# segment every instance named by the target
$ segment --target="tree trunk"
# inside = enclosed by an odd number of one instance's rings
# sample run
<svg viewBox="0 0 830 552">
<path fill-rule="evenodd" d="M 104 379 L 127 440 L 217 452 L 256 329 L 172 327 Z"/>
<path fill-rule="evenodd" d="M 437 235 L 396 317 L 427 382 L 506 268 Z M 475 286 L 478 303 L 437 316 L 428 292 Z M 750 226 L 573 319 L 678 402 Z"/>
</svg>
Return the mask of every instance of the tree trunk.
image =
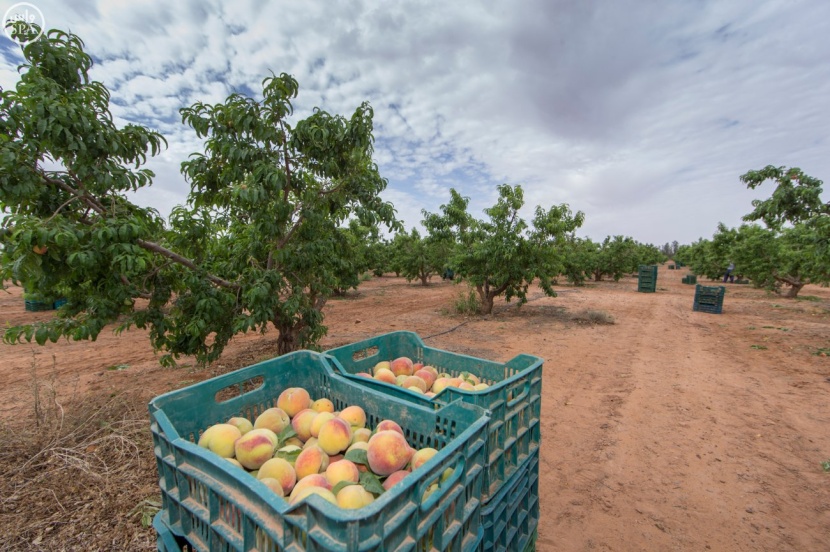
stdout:
<svg viewBox="0 0 830 552">
<path fill-rule="evenodd" d="M 277 343 L 277 354 L 281 356 L 299 349 L 299 333 L 300 329 L 296 326 L 279 325 L 276 326 L 279 333 Z"/>
<path fill-rule="evenodd" d="M 792 283 L 788 283 L 789 287 L 786 294 L 782 295 L 787 298 L 795 299 L 800 291 L 804 286 L 805 284 L 800 283 L 796 284 Z"/>
<path fill-rule="evenodd" d="M 422 286 L 426 286 L 428 285 L 427 276 L 426 274 L 422 273 L 420 276 L 421 284 Z"/>
<path fill-rule="evenodd" d="M 489 291 L 489 286 L 485 285 L 486 286 L 476 286 L 479 297 L 481 304 L 479 308 L 479 313 L 483 315 L 491 314 L 493 309 L 494 301 L 494 297 Z"/>
<path fill-rule="evenodd" d="M 599 282 L 602 281 L 603 272 L 598 270 L 594 272 L 594 280 L 595 282 Z"/>
</svg>

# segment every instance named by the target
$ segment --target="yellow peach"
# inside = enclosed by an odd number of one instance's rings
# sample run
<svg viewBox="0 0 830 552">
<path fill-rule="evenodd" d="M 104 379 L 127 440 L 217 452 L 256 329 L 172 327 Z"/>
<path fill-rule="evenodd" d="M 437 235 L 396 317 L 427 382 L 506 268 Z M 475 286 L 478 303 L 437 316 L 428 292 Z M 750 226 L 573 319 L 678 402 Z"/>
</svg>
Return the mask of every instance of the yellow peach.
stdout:
<svg viewBox="0 0 830 552">
<path fill-rule="evenodd" d="M 285 459 L 274 457 L 267 461 L 259 468 L 257 478 L 261 480 L 266 478 L 270 478 L 279 482 L 283 490 L 283 495 L 289 494 L 295 485 L 297 478 L 296 472 L 291 464 Z"/>
<path fill-rule="evenodd" d="M 303 388 L 299 387 L 291 387 L 282 391 L 277 400 L 277 406 L 288 414 L 292 419 L 298 412 L 311 407 L 312 401 L 309 392 Z"/>
<path fill-rule="evenodd" d="M 253 427 L 257 429 L 262 428 L 266 428 L 278 435 L 287 427 L 288 427 L 291 421 L 287 413 L 280 408 L 272 407 L 262 412 L 254 421 Z"/>
<path fill-rule="evenodd" d="M 369 467 L 375 474 L 385 476 L 404 468 L 411 458 L 413 451 L 401 433 L 393 430 L 385 430 L 374 434 L 368 443 L 367 456 Z"/>
<path fill-rule="evenodd" d="M 241 417 L 233 417 L 228 420 L 228 424 L 236 426 L 240 431 L 243 435 L 255 427 L 253 425 L 247 418 Z"/>
<path fill-rule="evenodd" d="M 334 455 L 346 450 L 351 443 L 352 439 L 352 431 L 351 427 L 347 421 L 341 418 L 333 418 L 324 422 L 320 429 L 318 437 L 318 444 L 327 455 Z"/>
<path fill-rule="evenodd" d="M 349 460 L 342 459 L 329 464 L 325 472 L 326 479 L 333 488 L 336 484 L 342 481 L 346 481 L 358 483 L 360 474 L 357 465 Z"/>
<path fill-rule="evenodd" d="M 198 442 L 199 446 L 205 448 L 222 457 L 226 458 L 234 456 L 234 446 L 236 442 L 242 435 L 240 431 L 236 426 L 229 424 L 214 424 L 205 430 Z"/>
<path fill-rule="evenodd" d="M 357 405 L 353 405 L 345 408 L 341 411 L 338 417 L 347 421 L 353 430 L 361 428 L 365 428 L 367 419 L 366 413 L 363 408 Z"/>
<path fill-rule="evenodd" d="M 298 479 L 301 479 L 307 475 L 324 472 L 328 466 L 329 458 L 327 454 L 318 446 L 312 446 L 303 450 L 298 456 L 295 462 L 294 468 Z"/>
</svg>

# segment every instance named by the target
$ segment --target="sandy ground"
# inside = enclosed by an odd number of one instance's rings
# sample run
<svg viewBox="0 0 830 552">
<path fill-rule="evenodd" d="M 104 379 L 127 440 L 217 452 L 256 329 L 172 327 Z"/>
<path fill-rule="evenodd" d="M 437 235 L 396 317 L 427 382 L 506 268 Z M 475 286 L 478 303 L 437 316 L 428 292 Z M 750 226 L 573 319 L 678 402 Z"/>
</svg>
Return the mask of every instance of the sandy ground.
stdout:
<svg viewBox="0 0 830 552">
<path fill-rule="evenodd" d="M 514 304 L 498 303 L 494 316 L 467 318 L 448 313 L 463 287 L 436 280 L 426 288 L 391 277 L 375 278 L 345 299 L 331 300 L 325 311 L 329 333 L 321 345 L 329 348 L 393 330 L 415 330 L 433 347 L 501 361 L 523 352 L 544 357 L 538 551 L 614 550 L 823 551 L 830 549 L 830 477 L 820 464 L 830 459 L 830 357 L 815 354 L 822 349 L 830 353 L 830 289 L 806 286 L 802 300 L 787 300 L 744 285 L 728 284 L 722 315 L 693 312 L 694 286 L 680 283 L 687 271 L 660 267 L 656 293 L 638 293 L 635 278 L 589 284 L 583 287 L 558 286 L 559 296 L 552 299 L 533 289 L 530 303 L 517 310 Z M 157 395 L 272 356 L 274 334 L 238 336 L 217 364 L 201 369 L 186 358 L 177 369 L 161 369 L 144 332 L 133 330 L 118 338 L 106 329 L 94 343 L 0 346 L 0 419 L 12 419 L 30 404 L 33 364 L 39 378 L 54 378 L 62 394 L 140 388 L 148 400 Z M 19 288 L 0 294 L 0 321 L 11 324 L 46 319 L 53 314 L 25 312 Z M 614 325 L 584 325 L 570 318 L 593 309 L 613 316 Z"/>
</svg>

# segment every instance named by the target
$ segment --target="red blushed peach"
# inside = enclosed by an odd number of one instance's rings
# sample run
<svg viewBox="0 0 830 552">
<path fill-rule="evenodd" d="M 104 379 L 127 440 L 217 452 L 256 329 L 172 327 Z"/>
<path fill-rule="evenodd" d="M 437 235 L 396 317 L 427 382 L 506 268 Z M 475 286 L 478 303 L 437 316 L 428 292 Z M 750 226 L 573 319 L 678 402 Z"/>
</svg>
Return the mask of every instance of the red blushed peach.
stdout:
<svg viewBox="0 0 830 552">
<path fill-rule="evenodd" d="M 279 396 L 277 400 L 277 406 L 288 414 L 292 418 L 299 412 L 310 407 L 312 403 L 309 392 L 303 388 L 299 387 L 292 387 L 284 390 Z"/>
<path fill-rule="evenodd" d="M 399 470 L 389 475 L 384 481 L 382 485 L 384 489 L 388 491 L 392 487 L 408 475 L 411 473 L 407 470 Z"/>
<path fill-rule="evenodd" d="M 400 357 L 393 360 L 390 364 L 390 370 L 396 375 L 412 375 L 414 371 L 414 363 L 410 358 L 406 357 Z"/>
<path fill-rule="evenodd" d="M 413 375 L 418 377 L 422 379 L 425 383 L 426 387 L 425 391 L 431 388 L 434 383 L 436 379 L 436 375 L 432 372 L 426 369 L 422 369 L 416 371 Z"/>
<path fill-rule="evenodd" d="M 318 412 L 334 412 L 334 405 L 332 401 L 326 398 L 321 398 L 314 401 L 311 406 L 312 409 Z"/>
<path fill-rule="evenodd" d="M 467 391 L 472 391 L 474 390 L 474 386 L 468 381 L 462 381 L 458 386 L 459 389 Z"/>
<path fill-rule="evenodd" d="M 198 441 L 198 445 L 224 458 L 234 457 L 235 452 L 235 444 L 238 439 L 242 437 L 242 434 L 236 426 L 229 424 L 215 424 L 206 429 Z"/>
<path fill-rule="evenodd" d="M 319 413 L 309 408 L 297 413 L 291 420 L 291 424 L 299 439 L 305 442 L 311 437 L 312 437 L 311 430 L 314 418 L 319 415 Z"/>
<path fill-rule="evenodd" d="M 291 492 L 289 496 L 293 499 L 295 495 L 302 491 L 302 489 L 309 487 L 318 487 L 331 490 L 331 488 L 324 474 L 311 474 L 298 480 Z"/>
<path fill-rule="evenodd" d="M 247 418 L 241 417 L 233 417 L 228 420 L 228 424 L 236 426 L 240 431 L 243 435 L 255 427 L 253 425 Z"/>
<path fill-rule="evenodd" d="M 433 386 L 431 387 L 431 391 L 437 394 L 441 393 L 445 389 L 450 386 L 450 378 L 442 377 L 438 377 L 434 382 Z"/>
<path fill-rule="evenodd" d="M 367 416 L 363 408 L 357 405 L 345 407 L 341 412 L 338 417 L 348 422 L 352 429 L 353 430 L 366 427 Z"/>
<path fill-rule="evenodd" d="M 352 431 L 351 427 L 347 421 L 340 418 L 332 418 L 324 423 L 321 427 L 318 437 L 318 444 L 326 454 L 331 455 L 338 454 L 346 450 L 352 441 Z"/>
<path fill-rule="evenodd" d="M 436 449 L 428 447 L 417 450 L 413 455 L 410 461 L 410 469 L 414 470 L 422 466 L 426 462 L 438 453 Z"/>
<path fill-rule="evenodd" d="M 424 366 L 424 364 L 420 362 L 417 362 L 413 364 L 413 373 L 423 368 Z"/>
<path fill-rule="evenodd" d="M 359 476 L 360 474 L 356 464 L 348 460 L 343 459 L 329 464 L 325 472 L 326 479 L 333 488 L 336 484 L 342 481 L 346 481 L 356 483 L 359 481 Z"/>
<path fill-rule="evenodd" d="M 419 376 L 414 375 L 412 376 L 407 376 L 404 380 L 402 384 L 403 388 L 417 387 L 424 392 L 428 389 L 427 382 Z"/>
<path fill-rule="evenodd" d="M 383 476 L 389 475 L 404 468 L 411 458 L 413 451 L 401 433 L 393 430 L 385 430 L 374 434 L 368 443 L 367 452 L 367 458 L 371 471 L 378 475 Z"/>
<path fill-rule="evenodd" d="M 238 438 L 235 444 L 235 457 L 246 469 L 253 470 L 257 470 L 260 466 L 273 457 L 276 447 L 276 443 L 270 436 L 274 434 L 265 429 L 255 429 Z"/>
<path fill-rule="evenodd" d="M 377 371 L 374 376 L 375 380 L 384 382 L 396 385 L 396 377 L 394 373 L 390 370 L 385 368 Z"/>
<path fill-rule="evenodd" d="M 289 504 L 296 504 L 312 495 L 317 495 L 321 497 L 332 504 L 337 505 L 337 500 L 335 496 L 330 490 L 312 486 L 303 489 L 295 495 L 289 500 Z"/>
<path fill-rule="evenodd" d="M 270 478 L 279 482 L 282 487 L 283 492 L 283 496 L 288 495 L 291 491 L 296 483 L 297 478 L 295 470 L 287 460 L 275 457 L 265 462 L 258 470 L 257 478 L 261 480 L 266 478 Z"/>
<path fill-rule="evenodd" d="M 382 361 L 380 362 L 379 362 L 374 366 L 372 371 L 373 375 L 377 374 L 379 370 L 383 369 L 390 370 L 391 364 L 389 361 Z"/>
<path fill-rule="evenodd" d="M 295 462 L 294 468 L 298 479 L 301 479 L 308 475 L 321 473 L 325 471 L 328 466 L 329 458 L 327 454 L 318 446 L 313 446 L 307 448 L 300 452 Z"/>
<path fill-rule="evenodd" d="M 269 429 L 278 435 L 291 423 L 291 421 L 287 413 L 281 409 L 276 407 L 273 407 L 265 410 L 257 417 L 253 425 L 254 428 L 265 428 Z"/>
<path fill-rule="evenodd" d="M 310 431 L 312 437 L 319 437 L 319 432 L 323 424 L 327 421 L 336 417 L 332 412 L 318 412 L 317 415 L 313 419 L 311 424 Z"/>
<path fill-rule="evenodd" d="M 391 430 L 396 431 L 402 435 L 405 435 L 402 429 L 398 423 L 392 420 L 383 420 L 378 423 L 375 429 L 376 432 Z"/>
</svg>

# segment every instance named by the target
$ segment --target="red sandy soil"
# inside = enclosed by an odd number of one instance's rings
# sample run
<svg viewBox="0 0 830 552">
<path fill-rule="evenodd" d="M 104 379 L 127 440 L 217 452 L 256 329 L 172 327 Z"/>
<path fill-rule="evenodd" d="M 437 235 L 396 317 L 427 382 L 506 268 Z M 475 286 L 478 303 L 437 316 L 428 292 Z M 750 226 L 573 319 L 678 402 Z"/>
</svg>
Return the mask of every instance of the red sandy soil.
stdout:
<svg viewBox="0 0 830 552">
<path fill-rule="evenodd" d="M 544 358 L 538 551 L 652 551 L 685 550 L 744 551 L 822 551 L 830 549 L 830 476 L 820 463 L 830 460 L 830 357 L 816 353 L 830 352 L 830 290 L 813 286 L 802 289 L 802 300 L 788 300 L 745 285 L 728 284 L 722 315 L 693 312 L 694 286 L 680 283 L 687 270 L 671 270 L 660 266 L 656 293 L 638 293 L 636 278 L 580 286 L 557 285 L 558 297 L 549 298 L 532 288 L 528 305 L 498 302 L 493 316 L 465 318 L 450 312 L 463 287 L 436 280 L 426 287 L 394 277 L 373 278 L 344 299 L 331 299 L 325 310 L 328 334 L 321 344 L 325 349 L 395 330 L 411 330 L 425 337 L 429 346 L 502 362 L 524 352 Z M 10 420 L 31 406 L 32 360 L 39 378 L 54 378 L 61 394 L 141 389 L 148 400 L 157 395 L 274 356 L 274 332 L 236 337 L 219 362 L 203 369 L 187 358 L 175 369 L 161 368 L 144 332 L 135 330 L 118 337 L 106 329 L 95 342 L 0 346 L 0 420 Z M 15 324 L 50 318 L 52 312 L 25 312 L 19 287 L 0 294 L 0 322 Z M 612 325 L 593 325 L 578 321 L 586 311 L 602 311 L 615 319 Z"/>
</svg>

